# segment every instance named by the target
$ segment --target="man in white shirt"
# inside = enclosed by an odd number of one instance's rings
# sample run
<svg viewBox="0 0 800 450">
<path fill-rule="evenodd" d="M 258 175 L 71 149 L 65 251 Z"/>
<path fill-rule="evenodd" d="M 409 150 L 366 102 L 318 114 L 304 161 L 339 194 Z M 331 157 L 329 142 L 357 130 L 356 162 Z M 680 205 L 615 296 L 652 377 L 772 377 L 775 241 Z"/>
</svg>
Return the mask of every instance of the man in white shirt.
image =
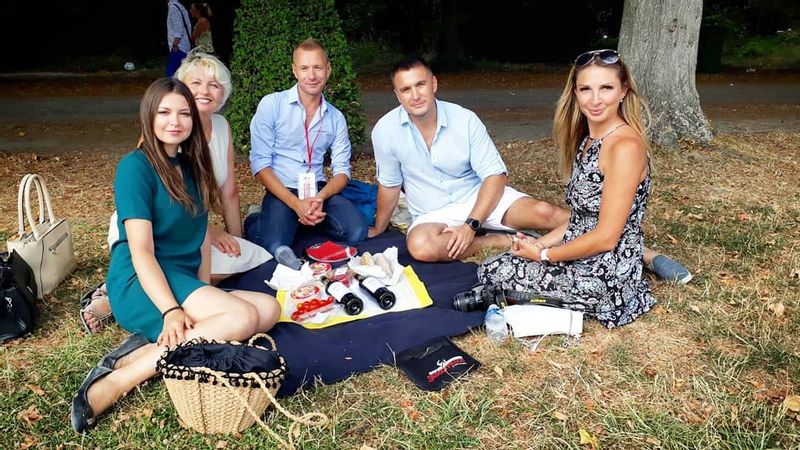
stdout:
<svg viewBox="0 0 800 450">
<path fill-rule="evenodd" d="M 183 5 L 177 0 L 167 0 L 168 7 L 167 20 L 167 43 L 169 50 L 168 58 L 165 75 L 167 77 L 172 77 L 191 48 L 190 38 L 191 32 L 191 22 L 187 11 Z"/>
</svg>

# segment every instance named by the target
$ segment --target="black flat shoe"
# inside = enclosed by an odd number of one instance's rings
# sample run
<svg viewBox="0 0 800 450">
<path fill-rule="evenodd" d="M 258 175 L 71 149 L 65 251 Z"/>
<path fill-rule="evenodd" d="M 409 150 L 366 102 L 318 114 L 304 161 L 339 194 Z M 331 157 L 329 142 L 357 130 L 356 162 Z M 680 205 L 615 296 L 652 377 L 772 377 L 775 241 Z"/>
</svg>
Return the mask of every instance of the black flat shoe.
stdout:
<svg viewBox="0 0 800 450">
<path fill-rule="evenodd" d="M 104 367 L 113 370 L 118 360 L 149 343 L 145 337 L 139 334 L 133 334 L 120 344 L 118 347 L 107 354 L 98 362 L 97 367 Z"/>
<path fill-rule="evenodd" d="M 96 424 L 96 418 L 87 397 L 88 389 L 97 381 L 113 371 L 105 367 L 95 367 L 89 372 L 72 401 L 70 411 L 70 418 L 73 429 L 78 433 L 83 433 Z"/>
</svg>

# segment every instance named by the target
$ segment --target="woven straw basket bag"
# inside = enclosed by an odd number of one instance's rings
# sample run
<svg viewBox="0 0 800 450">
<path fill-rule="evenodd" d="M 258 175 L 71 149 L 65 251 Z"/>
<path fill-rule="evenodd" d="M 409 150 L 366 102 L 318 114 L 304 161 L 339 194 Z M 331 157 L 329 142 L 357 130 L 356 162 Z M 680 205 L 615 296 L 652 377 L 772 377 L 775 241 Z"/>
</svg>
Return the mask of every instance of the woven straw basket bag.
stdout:
<svg viewBox="0 0 800 450">
<path fill-rule="evenodd" d="M 294 428 L 300 424 L 321 426 L 328 422 L 327 416 L 320 413 L 308 413 L 300 417 L 293 415 L 280 406 L 275 397 L 286 374 L 286 366 L 284 358 L 278 354 L 274 340 L 266 334 L 256 334 L 245 344 L 233 341 L 219 342 L 202 339 L 193 339 L 165 352 L 156 365 L 163 377 L 171 399 L 176 408 L 181 426 L 206 434 L 231 434 L 240 433 L 256 422 L 285 448 L 294 448 L 293 440 Z M 251 355 L 260 353 L 277 359 L 276 367 L 269 371 L 256 371 L 241 373 L 213 369 L 205 366 L 187 365 L 176 358 L 181 352 L 198 351 L 213 354 L 217 349 L 226 352 L 247 352 Z M 271 403 L 275 408 L 294 422 L 289 430 L 288 442 L 275 433 L 260 417 Z M 258 339 L 266 339 L 272 349 L 256 344 Z"/>
</svg>

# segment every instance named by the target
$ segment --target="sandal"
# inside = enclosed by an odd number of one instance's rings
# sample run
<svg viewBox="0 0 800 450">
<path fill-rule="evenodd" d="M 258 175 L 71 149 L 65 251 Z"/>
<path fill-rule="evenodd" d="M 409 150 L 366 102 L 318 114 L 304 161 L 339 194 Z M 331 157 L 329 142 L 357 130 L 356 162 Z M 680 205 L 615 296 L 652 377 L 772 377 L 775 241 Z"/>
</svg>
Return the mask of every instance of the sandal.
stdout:
<svg viewBox="0 0 800 450">
<path fill-rule="evenodd" d="M 94 310 L 93 305 L 96 300 L 108 300 L 108 296 L 105 287 L 104 282 L 86 292 L 81 298 L 80 303 L 79 318 L 87 334 L 90 334 L 102 332 L 108 324 L 114 322 L 113 311 L 106 314 L 99 314 Z M 85 314 L 88 314 L 94 318 L 95 327 L 94 331 L 90 326 L 89 321 L 85 318 Z"/>
</svg>

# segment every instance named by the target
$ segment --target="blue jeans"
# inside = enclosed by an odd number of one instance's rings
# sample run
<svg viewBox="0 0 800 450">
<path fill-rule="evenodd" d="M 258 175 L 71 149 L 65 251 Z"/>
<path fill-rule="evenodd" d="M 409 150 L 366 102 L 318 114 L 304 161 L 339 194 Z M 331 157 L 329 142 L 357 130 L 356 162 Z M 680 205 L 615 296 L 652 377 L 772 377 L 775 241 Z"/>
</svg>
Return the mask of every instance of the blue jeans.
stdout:
<svg viewBox="0 0 800 450">
<path fill-rule="evenodd" d="M 178 50 L 174 51 L 170 51 L 168 55 L 168 59 L 165 74 L 166 78 L 171 78 L 180 66 L 182 61 L 187 55 L 185 52 Z"/>
<path fill-rule="evenodd" d="M 295 211 L 267 191 L 263 199 L 261 212 L 248 217 L 244 226 L 247 239 L 261 246 L 274 255 L 277 248 L 282 245 L 291 246 L 299 227 L 308 227 L 298 222 L 298 217 Z M 325 219 L 315 227 L 330 236 L 333 241 L 354 245 L 366 239 L 368 228 L 363 216 L 353 204 L 341 195 L 335 194 L 323 202 L 323 211 L 327 213 Z M 297 189 L 289 189 L 293 194 L 297 195 Z M 324 187 L 323 183 L 320 188 Z"/>
</svg>

